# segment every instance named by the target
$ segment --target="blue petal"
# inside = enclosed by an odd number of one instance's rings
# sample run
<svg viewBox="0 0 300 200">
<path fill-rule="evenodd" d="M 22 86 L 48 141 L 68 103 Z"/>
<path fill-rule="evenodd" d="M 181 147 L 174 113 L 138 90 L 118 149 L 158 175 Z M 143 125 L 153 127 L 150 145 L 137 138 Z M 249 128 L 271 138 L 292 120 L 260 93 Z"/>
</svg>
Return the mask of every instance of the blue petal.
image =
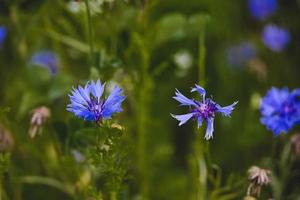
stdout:
<svg viewBox="0 0 300 200">
<path fill-rule="evenodd" d="M 91 121 L 95 121 L 96 119 L 95 115 L 91 112 L 87 110 L 85 110 L 68 107 L 67 110 L 74 113 L 76 117 L 77 116 L 83 118 L 84 120 Z"/>
<path fill-rule="evenodd" d="M 207 127 L 205 137 L 206 141 L 207 140 L 211 139 L 213 136 L 214 127 L 213 126 L 214 118 L 208 118 L 207 121 Z"/>
<path fill-rule="evenodd" d="M 291 94 L 294 98 L 299 98 L 300 96 L 300 89 L 294 89 Z"/>
<path fill-rule="evenodd" d="M 181 103 L 182 106 L 189 106 L 194 105 L 192 106 L 197 106 L 197 105 L 193 100 L 186 97 L 176 89 L 175 95 L 177 95 L 173 97 L 174 99 Z"/>
<path fill-rule="evenodd" d="M 196 91 L 201 95 L 204 100 L 205 98 L 206 93 L 205 89 L 200 86 L 196 84 L 195 83 L 195 87 L 192 88 L 191 92 L 195 92 Z"/>
<path fill-rule="evenodd" d="M 193 117 L 195 115 L 192 113 L 187 113 L 189 114 L 177 115 L 171 114 L 171 116 L 179 121 L 180 121 L 179 126 L 181 126 L 181 125 L 186 123 L 189 119 Z"/>
<path fill-rule="evenodd" d="M 236 102 L 235 102 L 232 104 L 228 106 L 222 107 L 221 106 L 217 104 L 216 106 L 217 108 L 217 112 L 219 112 L 223 114 L 223 116 L 230 116 L 230 115 L 233 110 L 235 106 L 238 102 L 237 100 Z"/>
<path fill-rule="evenodd" d="M 202 122 L 203 120 L 201 116 L 200 115 L 197 119 L 198 124 L 197 125 L 198 128 L 202 126 Z"/>
<path fill-rule="evenodd" d="M 87 83 L 85 87 L 83 89 L 80 85 L 78 88 L 79 93 L 83 99 L 87 102 L 90 102 L 91 101 L 90 98 L 89 84 Z"/>
<path fill-rule="evenodd" d="M 114 88 L 107 99 L 103 105 L 103 110 L 102 114 L 104 119 L 106 119 L 110 118 L 112 114 L 116 112 L 120 112 L 122 111 L 121 104 L 124 101 L 125 97 L 121 95 L 122 91 L 123 90 L 119 87 L 115 86 Z"/>
<path fill-rule="evenodd" d="M 7 33 L 7 30 L 5 26 L 0 26 L 0 46 L 1 46 L 6 37 Z"/>
<path fill-rule="evenodd" d="M 105 83 L 103 84 L 101 84 L 100 80 L 97 80 L 96 84 L 94 81 L 91 81 L 90 88 L 89 87 L 90 91 L 94 97 L 98 99 L 98 101 L 99 101 L 103 93 L 105 85 Z"/>
<path fill-rule="evenodd" d="M 268 91 L 266 95 L 262 100 L 261 103 L 260 108 L 262 115 L 269 116 L 273 114 L 274 113 L 278 112 L 282 105 L 289 97 L 289 93 L 288 88 L 278 89 L 273 87 L 273 88 Z"/>
<path fill-rule="evenodd" d="M 287 121 L 282 119 L 278 116 L 275 116 L 271 117 L 263 117 L 260 119 L 261 123 L 265 125 L 269 131 L 270 129 L 274 134 L 274 136 L 278 136 L 281 133 L 287 133 L 291 127 L 293 125 L 286 122 L 289 122 Z"/>
<path fill-rule="evenodd" d="M 72 102 L 75 102 L 83 105 L 88 106 L 88 102 L 81 96 L 78 89 L 73 88 L 72 92 L 71 90 L 71 95 L 69 95 L 70 98 Z"/>
</svg>

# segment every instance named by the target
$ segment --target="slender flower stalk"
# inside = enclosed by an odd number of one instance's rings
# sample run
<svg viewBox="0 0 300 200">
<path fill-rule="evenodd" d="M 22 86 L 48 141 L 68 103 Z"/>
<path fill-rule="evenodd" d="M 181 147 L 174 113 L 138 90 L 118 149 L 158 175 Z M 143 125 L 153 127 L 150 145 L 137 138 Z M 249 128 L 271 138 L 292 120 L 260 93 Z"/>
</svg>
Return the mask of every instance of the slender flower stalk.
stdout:
<svg viewBox="0 0 300 200">
<path fill-rule="evenodd" d="M 90 63 L 92 67 L 94 64 L 94 48 L 93 33 L 92 20 L 91 13 L 90 9 L 89 0 L 84 0 L 86 8 L 87 18 L 88 34 L 88 38 L 90 49 Z"/>
</svg>

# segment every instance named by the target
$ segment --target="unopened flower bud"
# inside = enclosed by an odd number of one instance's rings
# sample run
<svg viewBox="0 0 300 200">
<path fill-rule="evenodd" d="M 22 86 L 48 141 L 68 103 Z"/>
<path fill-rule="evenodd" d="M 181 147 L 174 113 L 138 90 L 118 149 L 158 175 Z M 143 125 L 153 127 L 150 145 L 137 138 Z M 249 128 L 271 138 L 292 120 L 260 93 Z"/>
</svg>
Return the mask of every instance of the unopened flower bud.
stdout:
<svg viewBox="0 0 300 200">
<path fill-rule="evenodd" d="M 0 128 L 0 153 L 3 152 L 9 151 L 12 147 L 14 142 L 13 143 L 13 139 L 10 134 L 10 133 L 6 131 L 6 130 L 1 127 Z"/>
<path fill-rule="evenodd" d="M 29 134 L 31 138 L 35 137 L 35 136 L 41 128 L 45 122 L 50 116 L 50 111 L 47 107 L 43 106 L 37 108 L 32 111 L 32 115 L 30 125 Z"/>
</svg>

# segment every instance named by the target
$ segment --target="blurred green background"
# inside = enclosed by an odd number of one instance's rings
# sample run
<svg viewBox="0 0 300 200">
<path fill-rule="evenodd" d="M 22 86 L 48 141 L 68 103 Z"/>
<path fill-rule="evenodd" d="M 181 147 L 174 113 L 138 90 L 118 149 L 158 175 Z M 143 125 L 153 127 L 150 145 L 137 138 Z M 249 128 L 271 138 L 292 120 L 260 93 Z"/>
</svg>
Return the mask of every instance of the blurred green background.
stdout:
<svg viewBox="0 0 300 200">
<path fill-rule="evenodd" d="M 114 199 L 109 191 L 117 191 L 117 199 L 155 199 L 177 200 L 194 199 L 195 179 L 193 169 L 193 142 L 200 139 L 203 144 L 209 143 L 210 164 L 207 183 L 208 199 L 244 199 L 247 187 L 247 169 L 253 165 L 273 169 L 277 182 L 263 190 L 261 199 L 266 199 L 276 195 L 277 199 L 300 199 L 299 182 L 299 162 L 287 160 L 283 152 L 290 136 L 286 135 L 274 138 L 260 122 L 259 101 L 271 86 L 295 88 L 299 87 L 300 61 L 300 1 L 292 0 L 278 1 L 278 8 L 272 16 L 263 21 L 255 20 L 248 12 L 247 1 L 185 0 L 90 0 L 90 22 L 87 16 L 85 1 L 41 0 L 0 0 L 0 25 L 7 27 L 7 35 L 0 49 L 0 117 L 1 127 L 10 133 L 14 141 L 7 158 L 1 152 L 2 199 L 45 199 Z M 122 113 L 114 116 L 111 122 L 121 124 L 122 135 L 112 138 L 115 144 L 106 156 L 99 158 L 99 149 L 94 147 L 95 125 L 74 117 L 66 109 L 69 99 L 68 94 L 72 87 L 98 78 L 110 87 L 115 84 L 121 85 L 126 96 Z M 177 120 L 171 118 L 170 113 L 180 114 L 185 112 L 172 97 L 176 88 L 188 97 L 191 86 L 199 81 L 199 76 L 205 77 L 205 86 L 208 95 L 225 107 L 238 99 L 238 104 L 230 119 L 216 116 L 214 138 L 208 142 L 204 140 L 204 127 L 196 131 L 193 121 L 178 128 Z M 281 53 L 271 51 L 262 43 L 261 35 L 264 25 L 274 23 L 289 29 L 291 40 Z M 37 136 L 30 139 L 28 132 L 33 109 L 43 105 L 50 109 L 51 115 Z M 251 59 L 236 65 L 230 62 L 228 49 L 246 42 L 252 44 L 255 52 Z M 57 73 L 51 75 L 48 68 L 31 65 L 30 60 L 34 54 L 43 51 L 52 51 L 56 56 Z M 200 47 L 205 44 L 205 76 L 198 71 L 201 54 Z M 99 139 L 104 141 L 116 129 L 103 131 Z M 85 161 L 78 161 L 78 156 L 83 156 Z M 205 41 L 201 39 L 201 33 L 205 33 Z M 232 56 L 238 59 L 239 52 Z M 93 44 L 92 55 L 89 49 Z"/>
</svg>

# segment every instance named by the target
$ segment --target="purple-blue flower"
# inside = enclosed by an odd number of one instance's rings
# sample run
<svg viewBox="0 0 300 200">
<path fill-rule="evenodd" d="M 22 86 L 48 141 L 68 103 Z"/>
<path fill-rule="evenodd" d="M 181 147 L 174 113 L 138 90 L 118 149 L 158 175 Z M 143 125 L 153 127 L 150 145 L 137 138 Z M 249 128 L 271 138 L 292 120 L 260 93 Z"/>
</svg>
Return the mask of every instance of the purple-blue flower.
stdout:
<svg viewBox="0 0 300 200">
<path fill-rule="evenodd" d="M 253 17 L 258 20 L 264 20 L 273 14 L 276 10 L 278 6 L 277 4 L 277 0 L 248 0 L 248 8 L 251 15 Z"/>
<path fill-rule="evenodd" d="M 265 125 L 267 129 L 273 132 L 275 136 L 279 135 L 281 132 L 286 133 L 295 125 L 300 123 L 300 89 L 296 89 L 291 92 L 290 93 L 287 87 L 280 89 L 272 87 L 263 98 L 261 102 L 260 109 L 262 117 L 261 118 L 261 123 Z"/>
<path fill-rule="evenodd" d="M 59 64 L 59 60 L 57 56 L 54 52 L 50 51 L 41 51 L 32 55 L 32 56 L 29 62 L 29 65 L 34 66 L 40 66 L 45 68 L 48 69 L 51 74 L 54 75 L 57 73 Z"/>
<path fill-rule="evenodd" d="M 198 124 L 198 128 L 201 126 L 203 121 L 207 121 L 207 127 L 205 137 L 208 140 L 213 137 L 213 133 L 214 129 L 213 125 L 214 119 L 216 113 L 220 113 L 224 116 L 230 116 L 231 113 L 238 102 L 234 102 L 234 103 L 228 106 L 222 107 L 211 99 L 205 97 L 206 93 L 205 89 L 199 86 L 200 85 L 194 85 L 196 86 L 191 89 L 191 92 L 197 92 L 201 95 L 202 99 L 203 100 L 199 101 L 192 99 L 187 98 L 176 89 L 175 95 L 173 98 L 179 102 L 181 106 L 188 106 L 190 109 L 188 113 L 186 114 L 181 115 L 177 115 L 171 114 L 171 116 L 178 120 L 180 122 L 179 126 L 186 123 L 189 119 L 196 119 Z"/>
<path fill-rule="evenodd" d="M 231 47 L 227 49 L 227 60 L 230 65 L 238 67 L 245 65 L 245 64 L 256 56 L 256 49 L 253 43 L 249 42 L 244 42 L 240 44 L 235 46 L 231 46 Z"/>
<path fill-rule="evenodd" d="M 101 84 L 100 80 L 95 81 L 97 82 L 92 81 L 87 83 L 84 87 L 80 86 L 76 89 L 74 87 L 69 96 L 71 103 L 67 106 L 67 110 L 74 113 L 77 116 L 85 120 L 90 121 L 100 122 L 104 119 L 110 119 L 113 113 L 118 113 L 122 111 L 121 104 L 124 100 L 126 96 L 122 96 L 122 89 L 117 86 L 114 87 L 110 94 L 107 98 L 102 98 L 105 86 L 105 83 Z"/>
<path fill-rule="evenodd" d="M 278 52 L 280 52 L 286 47 L 290 40 L 290 34 L 288 30 L 287 29 L 276 26 L 276 25 L 269 24 L 265 26 L 262 34 L 262 38 L 263 42 L 265 45 L 266 46 L 273 51 Z"/>
<path fill-rule="evenodd" d="M 0 26 L 0 49 L 1 47 L 2 46 L 7 34 L 7 28 L 4 26 Z"/>
</svg>

